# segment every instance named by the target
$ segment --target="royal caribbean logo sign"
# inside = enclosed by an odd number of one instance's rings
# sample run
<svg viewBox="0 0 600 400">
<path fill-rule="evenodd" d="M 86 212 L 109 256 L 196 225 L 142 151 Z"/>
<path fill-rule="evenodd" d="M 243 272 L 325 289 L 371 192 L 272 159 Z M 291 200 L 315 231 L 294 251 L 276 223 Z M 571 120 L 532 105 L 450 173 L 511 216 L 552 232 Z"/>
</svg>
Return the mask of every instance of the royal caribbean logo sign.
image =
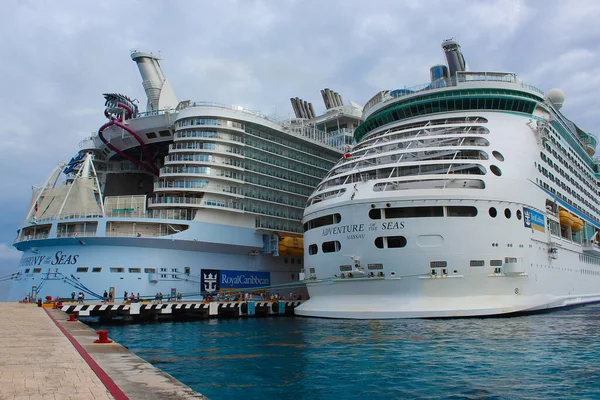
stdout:
<svg viewBox="0 0 600 400">
<path fill-rule="evenodd" d="M 270 272 L 254 271 L 219 270 L 211 269 L 202 269 L 201 274 L 201 282 L 202 292 L 205 292 L 209 294 L 217 293 L 221 288 L 225 289 L 234 288 L 238 289 L 247 288 L 252 288 L 270 286 Z"/>
</svg>

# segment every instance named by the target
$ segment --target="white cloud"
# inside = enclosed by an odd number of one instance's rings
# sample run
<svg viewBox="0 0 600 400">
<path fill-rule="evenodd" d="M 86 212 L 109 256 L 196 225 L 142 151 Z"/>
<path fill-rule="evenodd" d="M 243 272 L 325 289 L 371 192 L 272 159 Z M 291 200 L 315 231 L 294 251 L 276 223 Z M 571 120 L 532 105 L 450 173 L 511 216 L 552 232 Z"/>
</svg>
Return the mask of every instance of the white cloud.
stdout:
<svg viewBox="0 0 600 400">
<path fill-rule="evenodd" d="M 559 86 L 566 92 L 565 114 L 581 126 L 593 131 L 600 118 L 590 110 L 600 109 L 599 82 L 600 4 L 593 0 L 573 2 L 557 0 L 539 1 L 508 0 L 490 1 L 446 0 L 417 1 L 375 0 L 369 3 L 356 0 L 318 2 L 314 1 L 232 1 L 206 2 L 182 1 L 167 3 L 157 1 L 55 2 L 9 0 L 0 14 L 0 50 L 4 56 L 0 68 L 0 120 L 0 168 L 4 171 L 2 184 L 13 189 L 0 191 L 0 227 L 0 242 L 9 242 L 30 201 L 31 185 L 43 183 L 57 162 L 67 160 L 78 151 L 78 142 L 104 123 L 102 92 L 120 92 L 146 102 L 136 65 L 129 58 L 130 49 L 161 52 L 163 69 L 179 98 L 239 104 L 268 114 L 292 115 L 288 98 L 298 96 L 314 103 L 316 111 L 324 110 L 319 91 L 327 86 L 339 92 L 345 99 L 365 103 L 376 91 L 426 83 L 431 65 L 445 62 L 440 43 L 451 36 L 459 40 L 470 67 L 475 70 L 505 70 L 520 74 L 527 81 L 545 90 Z"/>
<path fill-rule="evenodd" d="M 3 264 L 12 263 L 16 264 L 21 257 L 21 253 L 17 250 L 11 245 L 6 243 L 0 243 L 0 262 Z"/>
</svg>

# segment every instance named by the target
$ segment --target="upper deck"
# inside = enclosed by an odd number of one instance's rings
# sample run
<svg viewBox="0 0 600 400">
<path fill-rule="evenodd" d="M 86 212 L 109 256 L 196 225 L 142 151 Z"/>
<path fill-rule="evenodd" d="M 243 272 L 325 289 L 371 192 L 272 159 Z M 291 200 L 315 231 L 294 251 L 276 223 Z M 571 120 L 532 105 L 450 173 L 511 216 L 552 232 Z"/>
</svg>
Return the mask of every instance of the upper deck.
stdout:
<svg viewBox="0 0 600 400">
<path fill-rule="evenodd" d="M 413 87 L 380 92 L 365 104 L 363 115 L 364 121 L 356 130 L 355 138 L 358 143 L 372 130 L 392 122 L 416 116 L 439 112 L 458 111 L 477 109 L 497 109 L 531 113 L 538 102 L 545 102 L 544 92 L 519 80 L 515 74 L 509 73 L 487 72 L 473 72 L 459 71 L 455 77 L 439 80 L 426 84 Z"/>
</svg>

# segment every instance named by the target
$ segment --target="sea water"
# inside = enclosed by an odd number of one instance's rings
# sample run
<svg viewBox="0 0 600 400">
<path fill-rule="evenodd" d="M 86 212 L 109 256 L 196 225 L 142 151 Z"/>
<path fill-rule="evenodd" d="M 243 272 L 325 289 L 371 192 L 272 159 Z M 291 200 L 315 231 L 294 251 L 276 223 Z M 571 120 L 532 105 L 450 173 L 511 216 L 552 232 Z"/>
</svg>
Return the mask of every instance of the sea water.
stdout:
<svg viewBox="0 0 600 400">
<path fill-rule="evenodd" d="M 109 336 L 154 365 L 211 399 L 423 399 L 533 399 L 566 398 L 600 399 L 600 304 L 547 313 L 509 318 L 431 319 L 365 321 L 320 319 L 296 317 L 259 318 L 101 326 L 109 331 Z"/>
</svg>

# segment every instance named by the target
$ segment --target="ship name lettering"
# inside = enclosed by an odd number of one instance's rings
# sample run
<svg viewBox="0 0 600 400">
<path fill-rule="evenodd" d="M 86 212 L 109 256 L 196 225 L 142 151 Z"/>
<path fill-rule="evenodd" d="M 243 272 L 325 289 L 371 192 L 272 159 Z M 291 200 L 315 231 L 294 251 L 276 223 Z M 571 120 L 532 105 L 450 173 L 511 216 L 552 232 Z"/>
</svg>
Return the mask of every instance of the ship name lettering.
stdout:
<svg viewBox="0 0 600 400">
<path fill-rule="evenodd" d="M 50 263 L 53 265 L 73 265 L 77 263 L 79 255 L 78 254 L 72 255 L 63 254 L 61 250 L 55 253 L 54 260 Z"/>
<path fill-rule="evenodd" d="M 332 227 L 323 229 L 322 236 L 325 236 L 337 234 L 344 234 L 358 232 L 364 232 L 365 228 L 364 224 L 353 224 L 351 225 L 345 225 L 336 227 Z"/>
<path fill-rule="evenodd" d="M 348 240 L 357 239 L 363 239 L 365 238 L 365 234 L 351 234 L 353 235 L 348 235 L 347 238 Z"/>
<path fill-rule="evenodd" d="M 384 230 L 403 229 L 404 229 L 404 223 L 403 221 L 401 222 L 392 222 L 382 223 L 382 229 Z"/>
<path fill-rule="evenodd" d="M 24 257 L 21 261 L 19 265 L 20 266 L 32 266 L 41 265 L 42 262 L 45 258 L 45 256 L 33 256 L 29 257 Z"/>
</svg>

